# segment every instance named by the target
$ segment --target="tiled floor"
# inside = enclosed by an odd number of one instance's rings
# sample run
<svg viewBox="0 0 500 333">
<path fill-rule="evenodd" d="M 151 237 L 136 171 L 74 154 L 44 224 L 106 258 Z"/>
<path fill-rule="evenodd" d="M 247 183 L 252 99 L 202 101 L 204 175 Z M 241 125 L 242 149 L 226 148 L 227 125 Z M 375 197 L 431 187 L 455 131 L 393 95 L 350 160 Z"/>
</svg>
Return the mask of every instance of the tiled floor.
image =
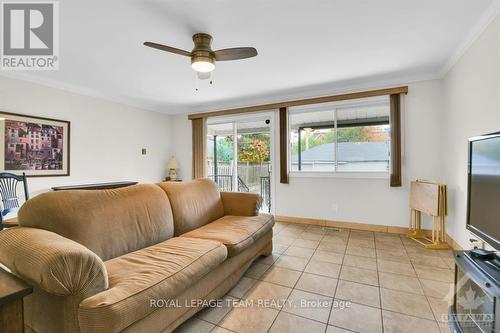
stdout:
<svg viewBox="0 0 500 333">
<path fill-rule="evenodd" d="M 274 250 L 271 256 L 257 260 L 240 281 L 225 297 L 222 308 L 205 309 L 176 330 L 176 332 L 211 332 L 215 333 L 230 332 L 299 332 L 316 333 L 366 332 L 405 333 L 417 332 L 432 333 L 449 332 L 444 320 L 447 313 L 453 278 L 453 259 L 450 251 L 435 251 L 423 249 L 413 241 L 397 235 L 292 224 L 277 223 L 274 229 Z"/>
</svg>

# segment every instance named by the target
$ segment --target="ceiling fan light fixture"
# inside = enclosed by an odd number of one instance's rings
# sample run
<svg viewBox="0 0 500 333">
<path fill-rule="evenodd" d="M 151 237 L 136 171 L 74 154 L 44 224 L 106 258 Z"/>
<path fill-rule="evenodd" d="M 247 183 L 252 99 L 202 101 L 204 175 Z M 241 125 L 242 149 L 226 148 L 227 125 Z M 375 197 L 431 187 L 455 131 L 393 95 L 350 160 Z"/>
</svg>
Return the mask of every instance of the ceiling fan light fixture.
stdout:
<svg viewBox="0 0 500 333">
<path fill-rule="evenodd" d="M 215 68 L 215 63 L 213 59 L 209 57 L 201 56 L 193 56 L 191 62 L 192 69 L 197 72 L 202 73 L 207 73 L 212 72 Z"/>
</svg>

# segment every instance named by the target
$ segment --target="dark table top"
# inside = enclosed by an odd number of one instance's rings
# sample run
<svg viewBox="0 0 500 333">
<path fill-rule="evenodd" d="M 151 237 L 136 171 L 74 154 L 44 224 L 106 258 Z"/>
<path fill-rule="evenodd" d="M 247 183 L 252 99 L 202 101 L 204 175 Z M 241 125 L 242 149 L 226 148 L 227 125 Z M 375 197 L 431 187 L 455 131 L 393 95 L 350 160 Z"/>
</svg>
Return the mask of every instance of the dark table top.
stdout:
<svg viewBox="0 0 500 333">
<path fill-rule="evenodd" d="M 17 277 L 1 268 L 0 269 L 0 306 L 9 303 L 25 296 L 32 293 L 33 290 L 32 287 L 27 284 L 23 281 Z"/>
<path fill-rule="evenodd" d="M 119 182 L 110 182 L 104 183 L 86 184 L 76 185 L 64 186 L 52 187 L 53 192 L 54 191 L 67 190 L 90 190 L 107 189 L 111 189 L 125 187 L 133 185 L 135 185 L 139 182 L 129 181 L 121 181 Z"/>
</svg>

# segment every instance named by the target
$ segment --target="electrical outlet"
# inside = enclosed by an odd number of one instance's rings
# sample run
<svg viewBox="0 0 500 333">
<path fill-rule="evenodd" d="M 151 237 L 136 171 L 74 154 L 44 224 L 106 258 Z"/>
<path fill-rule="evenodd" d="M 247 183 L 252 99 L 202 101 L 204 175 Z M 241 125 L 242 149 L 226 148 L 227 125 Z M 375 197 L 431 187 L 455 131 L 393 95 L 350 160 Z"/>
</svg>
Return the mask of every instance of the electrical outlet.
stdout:
<svg viewBox="0 0 500 333">
<path fill-rule="evenodd" d="M 142 148 L 142 155 L 146 155 L 147 153 L 147 149 L 146 148 Z"/>
</svg>

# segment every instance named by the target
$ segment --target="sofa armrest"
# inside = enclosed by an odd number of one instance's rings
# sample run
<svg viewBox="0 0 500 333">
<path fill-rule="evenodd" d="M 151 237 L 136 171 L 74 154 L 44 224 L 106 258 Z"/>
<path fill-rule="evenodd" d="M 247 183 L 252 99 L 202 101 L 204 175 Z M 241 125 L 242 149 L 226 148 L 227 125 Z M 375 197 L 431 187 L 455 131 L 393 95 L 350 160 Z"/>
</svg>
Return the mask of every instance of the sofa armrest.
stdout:
<svg viewBox="0 0 500 333">
<path fill-rule="evenodd" d="M 24 227 L 16 227 L 0 231 L 0 262 L 21 278 L 30 284 L 52 294 L 60 296 L 77 295 L 88 297 L 108 288 L 108 276 L 103 261 L 94 253 L 85 247 L 71 240 L 52 232 L 41 229 Z"/>
<path fill-rule="evenodd" d="M 246 216 L 257 216 L 261 207 L 262 201 L 260 194 L 241 192 L 221 192 L 221 197 L 224 209 L 225 215 Z"/>
</svg>

